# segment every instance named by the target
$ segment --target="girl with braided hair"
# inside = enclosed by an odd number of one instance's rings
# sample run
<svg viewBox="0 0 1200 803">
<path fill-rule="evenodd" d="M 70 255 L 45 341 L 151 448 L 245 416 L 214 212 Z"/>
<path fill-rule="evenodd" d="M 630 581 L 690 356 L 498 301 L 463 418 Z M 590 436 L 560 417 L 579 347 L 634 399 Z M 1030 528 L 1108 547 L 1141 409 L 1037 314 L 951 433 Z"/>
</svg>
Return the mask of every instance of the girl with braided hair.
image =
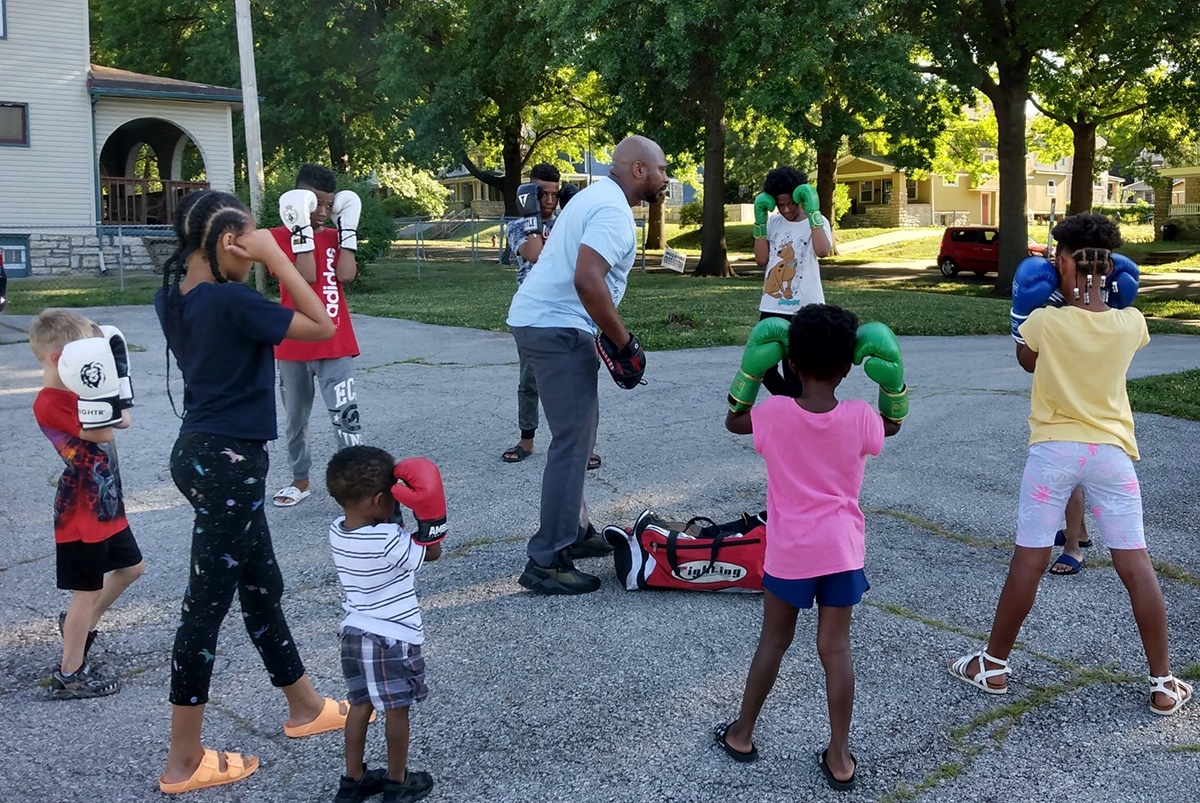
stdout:
<svg viewBox="0 0 1200 803">
<path fill-rule="evenodd" d="M 165 266 L 163 286 L 154 302 L 167 341 L 168 369 L 172 352 L 184 379 L 183 421 L 169 461 L 173 480 L 195 510 L 187 585 L 173 650 L 170 700 L 173 706 L 170 748 L 159 788 L 165 793 L 176 793 L 243 780 L 259 767 L 256 757 L 205 749 L 200 738 L 220 626 L 237 592 L 245 624 L 273 685 L 283 690 L 291 712 L 283 730 L 291 737 L 343 728 L 346 716 L 337 702 L 319 696 L 308 679 L 281 608 L 283 580 L 274 555 L 263 507 L 268 461 L 266 442 L 276 438 L 273 347 L 285 338 L 320 342 L 334 335 L 334 327 L 319 300 L 267 231 L 256 229 L 251 214 L 236 197 L 207 190 L 184 197 L 173 221 L 179 244 Z M 243 283 L 255 261 L 266 264 L 295 299 L 295 311 L 269 300 Z"/>
<path fill-rule="evenodd" d="M 1017 360 L 1032 376 L 1029 452 L 1021 485 L 1015 549 L 986 648 L 957 659 L 950 666 L 951 675 L 991 694 L 1007 693 L 1008 659 L 1020 629 L 1033 604 L 1040 577 L 1050 561 L 1056 527 L 1075 487 L 1082 487 L 1119 576 L 1129 595 L 1150 670 L 1150 709 L 1154 714 L 1173 715 L 1192 697 L 1193 688 L 1170 672 L 1166 611 L 1162 592 L 1145 543 L 1140 489 L 1132 461 L 1139 459 L 1125 377 L 1134 354 L 1150 341 L 1145 319 L 1136 308 L 1112 309 L 1107 302 L 1114 278 L 1112 252 L 1122 244 L 1116 224 L 1099 215 L 1082 214 L 1067 218 L 1051 232 L 1058 243 L 1055 264 L 1064 306 L 1034 309 L 1018 330 L 1024 342 L 1017 344 Z"/>
</svg>

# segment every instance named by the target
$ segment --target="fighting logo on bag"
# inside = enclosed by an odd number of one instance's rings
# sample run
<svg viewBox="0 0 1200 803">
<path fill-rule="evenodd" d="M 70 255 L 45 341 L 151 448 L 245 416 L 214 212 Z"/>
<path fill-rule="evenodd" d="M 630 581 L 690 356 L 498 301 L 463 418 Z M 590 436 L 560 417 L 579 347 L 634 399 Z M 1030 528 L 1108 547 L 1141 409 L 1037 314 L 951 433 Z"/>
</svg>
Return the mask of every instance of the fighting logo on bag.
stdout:
<svg viewBox="0 0 1200 803">
<path fill-rule="evenodd" d="M 605 528 L 604 536 L 613 547 L 616 574 L 627 590 L 654 589 L 682 589 L 750 593 L 761 592 L 766 533 L 766 514 L 751 515 L 743 513 L 740 519 L 720 525 L 704 517 L 695 517 L 685 524 L 666 522 L 647 509 L 637 519 L 633 527 L 627 529 L 612 525 Z"/>
</svg>

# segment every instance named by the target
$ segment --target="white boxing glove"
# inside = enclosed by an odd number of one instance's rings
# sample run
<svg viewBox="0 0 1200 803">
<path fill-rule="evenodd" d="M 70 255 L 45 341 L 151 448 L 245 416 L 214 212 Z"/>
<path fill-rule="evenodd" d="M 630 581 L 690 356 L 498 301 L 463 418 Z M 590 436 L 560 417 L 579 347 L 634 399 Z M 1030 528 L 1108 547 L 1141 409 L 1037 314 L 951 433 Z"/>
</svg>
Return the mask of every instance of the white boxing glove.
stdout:
<svg viewBox="0 0 1200 803">
<path fill-rule="evenodd" d="M 361 216 L 362 202 L 358 195 L 354 191 L 345 190 L 337 193 L 334 197 L 331 210 L 332 217 L 338 229 L 339 237 L 339 247 L 352 251 L 357 251 L 357 228 Z"/>
<path fill-rule="evenodd" d="M 112 353 L 120 385 L 119 396 L 120 400 L 119 407 L 123 409 L 134 407 L 134 395 L 131 384 L 127 343 L 123 334 L 118 328 L 110 325 L 100 325 L 103 337 L 107 339 Z"/>
<path fill-rule="evenodd" d="M 82 429 L 89 430 L 105 428 L 121 422 L 120 394 L 121 382 L 107 337 L 93 337 L 70 342 L 63 349 L 58 364 L 60 377 L 67 388 L 79 396 L 78 407 L 79 418 Z"/>
<path fill-rule="evenodd" d="M 293 254 L 309 253 L 314 250 L 313 229 L 310 216 L 316 211 L 318 204 L 317 198 L 311 190 L 303 189 L 293 189 L 281 195 L 279 201 L 279 212 L 282 223 L 291 232 L 291 247 Z"/>
</svg>

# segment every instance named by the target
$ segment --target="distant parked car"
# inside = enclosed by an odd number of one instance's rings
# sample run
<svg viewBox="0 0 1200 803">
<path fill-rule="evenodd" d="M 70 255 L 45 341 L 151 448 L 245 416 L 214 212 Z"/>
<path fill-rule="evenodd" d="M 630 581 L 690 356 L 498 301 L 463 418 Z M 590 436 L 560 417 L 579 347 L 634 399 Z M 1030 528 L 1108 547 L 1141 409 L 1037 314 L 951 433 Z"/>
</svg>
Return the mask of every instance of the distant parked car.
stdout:
<svg viewBox="0 0 1200 803">
<path fill-rule="evenodd" d="M 977 225 L 947 227 L 944 232 L 938 258 L 938 266 L 943 276 L 952 277 L 963 271 L 970 271 L 980 276 L 998 271 L 999 231 L 997 227 Z M 1046 247 L 1030 241 L 1028 245 L 1028 255 L 1046 256 Z"/>
</svg>

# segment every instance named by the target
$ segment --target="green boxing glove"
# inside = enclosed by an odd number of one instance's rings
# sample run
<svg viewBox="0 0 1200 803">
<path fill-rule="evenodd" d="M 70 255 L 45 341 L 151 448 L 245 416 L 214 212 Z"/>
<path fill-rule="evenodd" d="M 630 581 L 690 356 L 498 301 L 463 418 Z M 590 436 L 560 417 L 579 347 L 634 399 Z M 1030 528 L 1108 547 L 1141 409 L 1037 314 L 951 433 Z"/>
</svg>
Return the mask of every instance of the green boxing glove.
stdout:
<svg viewBox="0 0 1200 803">
<path fill-rule="evenodd" d="M 755 199 L 754 203 L 755 223 L 753 231 L 753 235 L 755 239 L 765 238 L 767 234 L 766 226 L 769 214 L 776 209 L 776 203 L 774 197 L 762 191 Z"/>
<path fill-rule="evenodd" d="M 818 195 L 815 187 L 810 184 L 800 184 L 793 192 L 793 200 L 803 208 L 808 215 L 810 226 L 814 229 L 824 226 L 824 219 L 820 211 Z"/>
<path fill-rule="evenodd" d="M 788 341 L 789 321 L 781 318 L 767 318 L 756 324 L 749 337 L 740 368 L 731 385 L 728 398 L 729 409 L 734 412 L 749 410 L 753 405 L 765 373 L 775 367 L 788 353 Z"/>
<path fill-rule="evenodd" d="M 888 326 L 880 322 L 870 322 L 858 328 L 853 360 L 856 365 L 862 364 L 867 375 L 880 386 L 879 401 L 879 411 L 883 417 L 897 423 L 902 422 L 908 413 L 908 396 L 903 377 L 903 369 L 900 345 L 895 335 Z"/>
</svg>

